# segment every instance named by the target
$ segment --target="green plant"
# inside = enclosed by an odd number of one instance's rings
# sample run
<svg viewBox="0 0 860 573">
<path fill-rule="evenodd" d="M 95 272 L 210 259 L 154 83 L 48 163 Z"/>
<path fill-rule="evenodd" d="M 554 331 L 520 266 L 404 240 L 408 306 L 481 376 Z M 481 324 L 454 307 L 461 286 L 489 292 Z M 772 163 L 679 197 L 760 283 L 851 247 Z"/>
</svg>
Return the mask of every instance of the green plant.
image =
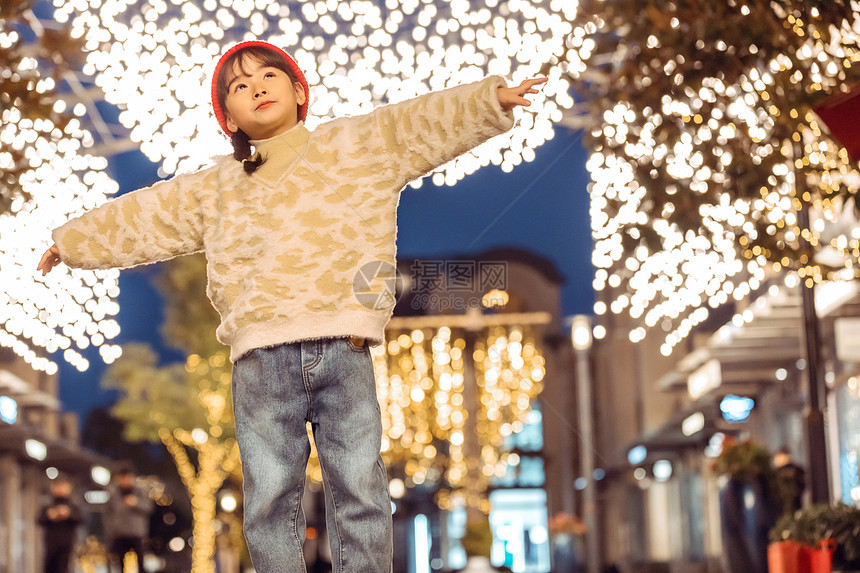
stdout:
<svg viewBox="0 0 860 573">
<path fill-rule="evenodd" d="M 770 531 L 770 539 L 775 542 L 782 541 L 795 541 L 811 547 L 817 547 L 820 542 L 831 538 L 836 541 L 837 547 L 833 557 L 834 568 L 860 566 L 860 509 L 840 503 L 835 505 L 821 504 L 809 506 L 792 514 L 784 515 Z"/>
<path fill-rule="evenodd" d="M 768 485 L 773 485 L 774 472 L 771 462 L 771 454 L 767 449 L 750 440 L 745 440 L 738 442 L 727 438 L 723 445 L 722 451 L 713 464 L 713 468 L 717 473 L 727 475 L 733 479 L 745 482 L 752 482 L 764 478 Z"/>
</svg>

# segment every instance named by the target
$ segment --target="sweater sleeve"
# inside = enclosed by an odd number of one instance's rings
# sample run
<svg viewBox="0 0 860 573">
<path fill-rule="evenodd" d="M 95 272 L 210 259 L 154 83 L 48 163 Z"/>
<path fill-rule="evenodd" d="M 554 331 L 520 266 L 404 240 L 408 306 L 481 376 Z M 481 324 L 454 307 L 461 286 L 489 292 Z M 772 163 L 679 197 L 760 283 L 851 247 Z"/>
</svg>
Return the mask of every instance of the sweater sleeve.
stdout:
<svg viewBox="0 0 860 573">
<path fill-rule="evenodd" d="M 513 112 L 501 110 L 496 88 L 507 86 L 502 76 L 490 76 L 481 81 L 430 93 L 403 102 L 379 107 L 374 113 L 379 132 L 384 140 L 388 157 L 394 157 L 399 176 L 405 183 L 420 177 L 491 138 L 512 129 L 514 122 Z"/>
<path fill-rule="evenodd" d="M 68 222 L 53 231 L 53 239 L 59 248 L 61 260 L 71 267 L 88 269 L 125 268 L 152 263 L 200 251 L 203 247 L 203 227 L 199 199 L 205 175 L 215 168 L 211 167 L 198 172 L 180 175 L 119 197 Z"/>
</svg>

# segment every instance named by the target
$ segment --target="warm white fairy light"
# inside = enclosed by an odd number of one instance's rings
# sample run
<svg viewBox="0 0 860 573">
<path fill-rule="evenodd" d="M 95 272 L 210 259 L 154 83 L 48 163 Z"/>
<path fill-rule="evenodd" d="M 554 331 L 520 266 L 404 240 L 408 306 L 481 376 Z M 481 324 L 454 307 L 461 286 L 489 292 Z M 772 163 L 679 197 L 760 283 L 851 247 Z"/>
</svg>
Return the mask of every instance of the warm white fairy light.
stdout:
<svg viewBox="0 0 860 573">
<path fill-rule="evenodd" d="M 424 1 L 344 2 L 333 0 L 302 2 L 207 0 L 202 2 L 149 0 L 55 0 L 55 18 L 86 36 L 87 63 L 85 69 L 105 92 L 108 101 L 126 108 L 119 118 L 150 159 L 161 162 L 164 173 L 188 171 L 204 165 L 213 155 L 232 151 L 212 118 L 208 81 L 215 62 L 226 46 L 242 39 L 265 39 L 290 51 L 304 72 L 312 89 L 308 128 L 332 117 L 365 113 L 380 103 L 400 101 L 427 92 L 479 79 L 487 74 L 504 74 L 512 84 L 534 76 L 569 32 L 577 1 L 458 0 L 442 3 Z M 450 185 L 491 162 L 506 171 L 534 157 L 534 149 L 553 137 L 552 126 L 573 103 L 556 69 L 528 109 L 519 113 L 521 122 L 512 131 L 439 168 L 431 178 L 436 185 Z"/>
<path fill-rule="evenodd" d="M 505 438 L 522 430 L 533 400 L 542 389 L 545 372 L 545 360 L 529 334 L 519 327 L 487 329 L 477 337 L 472 357 L 466 355 L 466 342 L 461 331 L 442 326 L 435 330 L 387 331 L 387 344 L 372 348 L 383 427 L 382 454 L 387 464 L 401 466 L 405 472 L 407 485 L 440 484 L 455 490 L 467 489 L 467 485 L 478 486 L 477 491 L 484 491 L 493 478 L 504 476 L 508 465 L 515 465 L 504 445 Z M 467 404 L 465 372 L 467 360 L 472 360 L 475 368 L 475 404 Z M 474 418 L 478 452 L 468 452 L 467 419 Z M 437 501 L 446 508 L 453 500 L 448 494 L 441 494 Z M 471 506 L 486 505 L 487 499 L 466 499 Z"/>
<path fill-rule="evenodd" d="M 591 217 L 594 240 L 595 290 L 606 292 L 594 306 L 595 315 L 625 313 L 635 320 L 628 337 L 635 343 L 644 339 L 646 331 L 664 331 L 661 352 L 666 356 L 715 308 L 731 300 L 742 300 L 762 284 L 768 271 L 786 268 L 793 261 L 768 257 L 759 246 L 749 246 L 758 231 L 751 221 L 764 221 L 769 236 L 780 232 L 786 243 L 796 245 L 799 237 L 793 143 L 776 138 L 775 119 L 782 112 L 798 118 L 797 110 L 780 110 L 771 104 L 775 73 L 786 74 L 793 64 L 790 58 L 780 55 L 761 69 L 750 69 L 736 85 L 727 85 L 718 77 L 706 78 L 699 92 L 687 87 L 675 61 L 669 60 L 663 70 L 685 93 L 681 99 L 664 94 L 659 106 L 640 109 L 621 101 L 595 118 L 592 134 L 596 144 L 586 166 L 591 174 Z M 836 198 L 812 202 L 812 245 L 827 245 L 844 260 L 845 272 L 831 274 L 830 278 L 859 276 L 855 265 L 860 256 L 860 233 L 852 233 L 850 224 L 835 232 L 833 227 L 846 206 L 835 192 L 841 184 L 856 190 L 857 171 L 833 142 L 823 136 L 812 113 L 802 118 L 801 131 L 794 135 L 802 148 L 804 165 L 816 166 L 807 183 L 826 197 L 829 189 Z M 855 18 L 853 30 L 847 27 L 832 35 L 830 46 L 823 46 L 820 36 L 809 40 L 796 56 L 810 63 L 810 77 L 791 77 L 792 84 L 804 79 L 812 90 L 839 90 L 841 69 L 860 61 L 856 48 L 860 22 Z M 721 188 L 732 179 L 730 142 L 742 136 L 755 143 L 753 164 L 773 165 L 767 188 L 762 188 L 760 198 L 731 201 Z M 595 17 L 568 37 L 567 69 L 572 76 L 587 79 L 596 44 L 589 36 L 602 33 L 603 21 Z M 637 179 L 650 165 L 659 166 L 677 183 L 666 186 L 665 194 L 679 197 L 662 214 L 649 212 L 650 197 Z M 695 216 L 710 235 L 685 234 L 667 219 L 685 205 L 701 205 Z M 662 242 L 656 250 L 641 244 L 631 252 L 622 245 L 624 233 L 640 240 L 636 226 L 650 226 Z M 668 144 L 656 137 L 662 124 L 685 125 L 677 142 Z M 824 277 L 817 264 L 802 261 L 798 274 L 804 280 L 818 282 Z M 707 196 L 705 201 L 683 201 L 684 196 Z M 661 39 L 651 35 L 647 46 L 657 48 Z M 787 16 L 800 36 L 799 21 Z M 605 61 L 607 53 L 596 57 Z"/>
<path fill-rule="evenodd" d="M 0 215 L 0 275 L 3 285 L 0 295 L 0 346 L 11 349 L 35 369 L 54 374 L 59 368 L 49 355 L 62 350 L 62 358 L 82 372 L 90 364 L 81 352 L 91 346 L 98 347 L 102 359 L 109 364 L 120 355 L 120 347 L 109 342 L 119 334 L 119 325 L 112 317 L 117 314 L 118 271 L 81 271 L 60 267 L 44 278 L 35 269 L 44 250 L 50 245 L 49 229 L 59 226 L 69 218 L 99 205 L 119 187 L 105 171 L 106 159 L 86 154 L 86 147 L 92 143 L 92 136 L 73 118 L 63 131 L 45 119 L 31 120 L 23 117 L 18 108 L 12 107 L 1 112 L 0 139 L 14 148 L 24 150 L 32 168 L 22 180 L 23 188 L 33 199 L 29 201 L 17 200 L 11 205 L 11 212 Z M 34 89 L 40 92 L 53 88 L 53 80 L 46 78 L 35 83 Z M 6 167 L 11 160 L 8 154 L 0 153 L 0 168 Z M 40 136 L 37 130 L 51 137 Z"/>
</svg>

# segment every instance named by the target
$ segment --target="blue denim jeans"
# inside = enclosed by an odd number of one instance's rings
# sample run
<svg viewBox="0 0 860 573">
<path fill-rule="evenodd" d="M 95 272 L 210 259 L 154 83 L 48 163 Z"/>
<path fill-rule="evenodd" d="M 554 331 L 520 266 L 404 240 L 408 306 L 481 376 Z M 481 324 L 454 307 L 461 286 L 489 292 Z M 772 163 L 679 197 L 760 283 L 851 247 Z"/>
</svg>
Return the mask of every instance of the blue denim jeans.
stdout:
<svg viewBox="0 0 860 573">
<path fill-rule="evenodd" d="M 257 573 L 305 573 L 302 548 L 305 537 L 305 518 L 302 507 L 306 467 L 310 449 L 305 423 L 310 420 L 323 474 L 328 536 L 331 547 L 334 573 L 390 573 L 392 565 L 392 521 L 387 474 L 380 453 L 382 427 L 372 361 L 367 343 L 359 347 L 346 337 L 299 341 L 250 351 L 235 362 L 233 374 L 233 401 L 237 435 L 244 472 L 244 532 Z"/>
</svg>

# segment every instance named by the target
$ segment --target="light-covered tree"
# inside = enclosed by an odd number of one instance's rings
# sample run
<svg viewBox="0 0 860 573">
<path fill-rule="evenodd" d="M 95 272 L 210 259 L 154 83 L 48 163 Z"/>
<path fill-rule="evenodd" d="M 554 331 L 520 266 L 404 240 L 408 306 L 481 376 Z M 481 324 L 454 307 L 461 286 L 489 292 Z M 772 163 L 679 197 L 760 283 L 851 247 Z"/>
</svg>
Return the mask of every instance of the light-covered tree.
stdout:
<svg viewBox="0 0 860 573">
<path fill-rule="evenodd" d="M 735 297 L 738 301 L 763 284 L 773 270 L 789 269 L 808 283 L 860 276 L 860 240 L 834 223 L 858 208 L 854 199 L 860 180 L 855 162 L 833 141 L 812 109 L 823 100 L 844 92 L 860 80 L 858 2 L 851 0 L 652 0 L 582 0 L 562 55 L 555 60 L 582 102 L 590 155 L 595 288 L 608 291 L 597 304 L 596 312 L 626 313 L 642 322 L 631 333 L 631 339 L 640 340 L 648 329 L 658 325 L 666 328 L 665 355 L 715 308 Z"/>
<path fill-rule="evenodd" d="M 190 498 L 193 518 L 192 573 L 214 573 L 216 495 L 228 477 L 239 472 L 239 454 L 235 436 L 231 402 L 231 367 L 228 350 L 216 342 L 214 331 L 219 319 L 205 296 L 205 260 L 200 255 L 175 259 L 165 264 L 159 286 L 166 299 L 164 334 L 167 340 L 188 354 L 185 363 L 159 365 L 156 354 L 147 345 L 133 344 L 124 347 L 122 357 L 106 371 L 103 386 L 121 389 L 122 397 L 112 409 L 113 415 L 125 422 L 125 437 L 131 441 L 162 442 L 171 455 Z"/>
<path fill-rule="evenodd" d="M 57 85 L 63 73 L 82 65 L 84 58 L 82 40 L 71 37 L 69 28 L 45 29 L 36 41 L 25 41 L 20 31 L 30 27 L 29 19 L 34 0 L 4 0 L 0 5 L 0 116 L 5 137 L 0 137 L 0 214 L 11 212 L 13 201 L 20 198 L 26 201 L 31 199 L 31 189 L 25 183 L 26 176 L 42 164 L 38 156 L 33 154 L 35 139 L 56 144 L 67 137 L 65 130 L 72 116 L 64 113 L 62 104 L 58 105 Z M 19 129 L 9 129 L 16 126 L 27 131 L 26 146 L 17 136 Z"/>
</svg>

